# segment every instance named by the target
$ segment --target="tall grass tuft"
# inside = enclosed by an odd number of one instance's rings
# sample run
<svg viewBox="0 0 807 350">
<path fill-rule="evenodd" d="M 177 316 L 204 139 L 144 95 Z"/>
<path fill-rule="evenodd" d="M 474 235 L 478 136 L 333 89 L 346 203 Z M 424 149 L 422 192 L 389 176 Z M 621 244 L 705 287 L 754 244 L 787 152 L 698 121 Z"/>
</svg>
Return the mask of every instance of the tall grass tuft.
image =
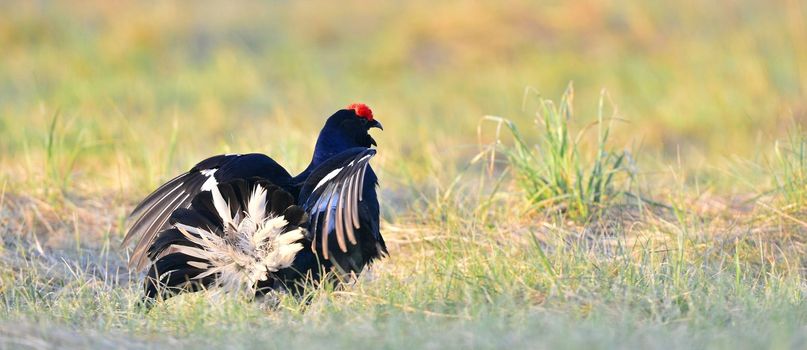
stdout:
<svg viewBox="0 0 807 350">
<path fill-rule="evenodd" d="M 45 142 L 45 159 L 44 163 L 45 177 L 44 189 L 47 198 L 51 200 L 62 199 L 70 186 L 71 180 L 78 161 L 83 152 L 94 146 L 94 145 L 86 141 L 86 135 L 84 129 L 79 129 L 77 133 L 69 124 L 62 123 L 61 113 L 57 110 L 50 120 Z"/>
<path fill-rule="evenodd" d="M 539 106 L 536 114 L 537 144 L 531 144 L 511 120 L 494 116 L 486 116 L 483 120 L 497 123 L 495 147 L 489 148 L 491 164 L 495 161 L 495 154 L 504 154 L 510 167 L 514 170 L 518 185 L 525 191 L 530 210 L 546 210 L 564 212 L 570 219 L 585 220 L 596 214 L 621 192 L 616 189 L 615 175 L 622 174 L 632 178 L 633 174 L 629 169 L 630 154 L 626 151 L 617 151 L 608 143 L 614 117 L 604 118 L 604 104 L 607 95 L 604 89 L 600 96 L 596 121 L 583 128 L 573 137 L 570 128 L 570 121 L 574 116 L 573 102 L 574 92 L 571 82 L 558 103 L 539 97 Z M 589 149 L 583 146 L 590 129 L 596 127 L 596 149 Z M 513 145 L 507 145 L 501 142 L 502 125 L 506 126 L 513 138 Z"/>
<path fill-rule="evenodd" d="M 788 138 L 783 141 L 776 141 L 774 148 L 774 180 L 778 190 L 782 194 L 783 198 L 786 202 L 786 206 L 792 209 L 802 209 L 807 203 L 807 136 L 800 127 L 796 127 L 789 133 Z"/>
</svg>

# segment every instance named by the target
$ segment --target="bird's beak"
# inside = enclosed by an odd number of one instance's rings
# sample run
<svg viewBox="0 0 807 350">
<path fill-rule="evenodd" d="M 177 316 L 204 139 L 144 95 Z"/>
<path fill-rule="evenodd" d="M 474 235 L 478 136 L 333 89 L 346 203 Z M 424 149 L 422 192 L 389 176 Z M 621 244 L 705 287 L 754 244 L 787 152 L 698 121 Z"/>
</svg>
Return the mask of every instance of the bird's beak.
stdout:
<svg viewBox="0 0 807 350">
<path fill-rule="evenodd" d="M 377 120 L 372 120 L 370 124 L 369 123 L 369 128 L 378 128 L 382 130 L 383 130 L 383 127 L 381 123 Z"/>
</svg>

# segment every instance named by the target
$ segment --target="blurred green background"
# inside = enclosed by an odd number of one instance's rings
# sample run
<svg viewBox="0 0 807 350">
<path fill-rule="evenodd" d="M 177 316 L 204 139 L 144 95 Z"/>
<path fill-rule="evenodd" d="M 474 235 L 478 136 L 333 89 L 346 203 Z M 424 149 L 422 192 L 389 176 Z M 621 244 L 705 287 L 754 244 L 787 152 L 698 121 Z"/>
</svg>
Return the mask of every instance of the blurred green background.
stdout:
<svg viewBox="0 0 807 350">
<path fill-rule="evenodd" d="M 593 121 L 601 88 L 607 89 L 622 120 L 615 128 L 617 144 L 639 146 L 642 156 L 709 160 L 737 155 L 750 157 L 794 125 L 807 121 L 807 25 L 803 1 L 688 1 L 674 2 L 540 1 L 413 1 L 383 2 L 349 1 L 149 1 L 3 2 L 0 7 L 0 160 L 9 181 L 39 181 L 43 174 L 58 172 L 76 186 L 105 191 L 137 185 L 138 193 L 214 152 L 267 152 L 295 173 L 306 165 L 316 133 L 325 117 L 349 103 L 359 101 L 370 105 L 387 130 L 379 135 L 382 168 L 389 172 L 388 182 L 422 179 L 456 167 L 478 151 L 477 126 L 484 115 L 504 116 L 528 127 L 535 114 L 524 94 L 529 87 L 555 100 L 571 80 L 575 84 L 578 125 Z"/>
</svg>

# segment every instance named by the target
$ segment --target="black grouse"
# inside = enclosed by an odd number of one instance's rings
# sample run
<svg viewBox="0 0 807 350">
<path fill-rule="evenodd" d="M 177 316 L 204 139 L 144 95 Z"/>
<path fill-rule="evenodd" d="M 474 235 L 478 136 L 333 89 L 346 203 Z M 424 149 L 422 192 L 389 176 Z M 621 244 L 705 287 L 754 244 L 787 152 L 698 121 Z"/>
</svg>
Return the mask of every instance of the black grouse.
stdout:
<svg viewBox="0 0 807 350">
<path fill-rule="evenodd" d="M 307 278 L 317 281 L 324 272 L 334 271 L 341 275 L 361 272 L 372 261 L 388 253 L 379 229 L 379 205 L 376 192 L 377 178 L 368 161 L 376 154 L 376 142 L 367 132 L 372 128 L 382 129 L 381 123 L 374 119 L 371 109 L 363 104 L 351 104 L 328 118 L 318 137 L 311 163 L 301 174 L 292 176 L 274 160 L 264 154 L 232 154 L 215 156 L 202 161 L 188 171 L 167 182 L 145 198 L 130 214 L 131 225 L 122 245 L 138 241 L 128 263 L 131 268 L 139 271 L 150 266 L 144 285 L 147 298 L 166 298 L 180 292 L 215 288 L 228 292 L 244 292 L 254 295 L 281 288 L 294 288 Z"/>
</svg>

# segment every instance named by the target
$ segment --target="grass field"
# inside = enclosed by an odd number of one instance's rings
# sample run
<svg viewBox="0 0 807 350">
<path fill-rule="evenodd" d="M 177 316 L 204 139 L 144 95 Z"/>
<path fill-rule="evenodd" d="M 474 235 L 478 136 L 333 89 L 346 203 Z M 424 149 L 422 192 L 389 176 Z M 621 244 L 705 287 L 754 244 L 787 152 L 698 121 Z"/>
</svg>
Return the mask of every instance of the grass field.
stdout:
<svg viewBox="0 0 807 350">
<path fill-rule="evenodd" d="M 563 2 L 366 2 L 160 2 L 0 2 L 0 348 L 304 347 L 612 349 L 646 348 L 807 349 L 807 108 L 807 6 L 803 1 Z M 197 294 L 175 298 L 148 311 L 139 308 L 141 275 L 126 270 L 127 250 L 120 247 L 128 211 L 156 186 L 209 155 L 230 152 L 266 152 L 294 174 L 307 165 L 320 123 L 337 109 L 357 100 L 369 104 L 386 130 L 375 135 L 380 151 L 372 163 L 381 178 L 382 230 L 392 254 L 347 288 L 311 290 L 310 304 L 288 296 L 256 303 Z"/>
</svg>

